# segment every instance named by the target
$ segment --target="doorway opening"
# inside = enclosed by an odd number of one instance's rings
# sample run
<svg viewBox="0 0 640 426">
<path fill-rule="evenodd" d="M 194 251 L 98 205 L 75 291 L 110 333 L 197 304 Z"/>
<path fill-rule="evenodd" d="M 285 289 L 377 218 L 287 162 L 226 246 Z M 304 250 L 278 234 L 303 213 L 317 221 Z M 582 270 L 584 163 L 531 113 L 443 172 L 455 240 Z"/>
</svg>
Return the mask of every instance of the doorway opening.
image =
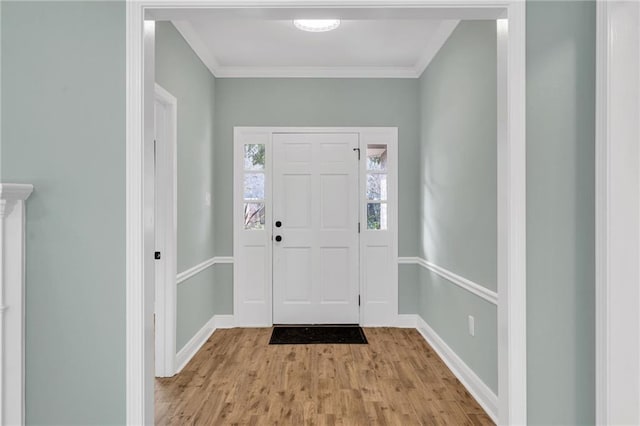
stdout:
<svg viewBox="0 0 640 426">
<path fill-rule="evenodd" d="M 526 423 L 526 363 L 525 218 L 524 47 L 524 4 L 518 1 L 509 2 L 488 0 L 462 7 L 458 1 L 446 2 L 427 0 L 399 7 L 391 0 L 386 3 L 379 2 L 344 4 L 347 13 L 357 13 L 368 8 L 393 14 L 419 14 L 452 19 L 498 19 L 498 176 L 499 188 L 498 273 L 499 411 L 500 423 Z M 149 256 L 154 251 L 153 230 L 148 227 L 149 191 L 145 175 L 149 171 L 153 132 L 149 125 L 153 121 L 150 107 L 153 103 L 153 58 L 146 55 L 153 44 L 153 22 L 146 22 L 159 10 L 179 13 L 183 4 L 140 0 L 127 3 L 127 378 L 127 422 L 131 424 L 149 424 L 153 416 L 153 305 L 154 262 Z M 277 10 L 280 14 L 289 5 L 295 14 L 296 2 L 244 2 L 243 6 L 267 12 Z M 215 0 L 198 3 L 201 8 L 229 8 L 228 3 Z M 333 7 L 335 2 L 316 1 L 315 6 Z M 304 9 L 318 15 L 323 13 L 322 9 Z"/>
<path fill-rule="evenodd" d="M 155 83 L 154 118 L 154 208 L 155 248 L 154 252 L 155 294 L 154 312 L 155 346 L 155 377 L 169 377 L 175 374 L 176 368 L 176 282 L 177 206 L 177 99 L 170 93 L 159 85 Z"/>
</svg>

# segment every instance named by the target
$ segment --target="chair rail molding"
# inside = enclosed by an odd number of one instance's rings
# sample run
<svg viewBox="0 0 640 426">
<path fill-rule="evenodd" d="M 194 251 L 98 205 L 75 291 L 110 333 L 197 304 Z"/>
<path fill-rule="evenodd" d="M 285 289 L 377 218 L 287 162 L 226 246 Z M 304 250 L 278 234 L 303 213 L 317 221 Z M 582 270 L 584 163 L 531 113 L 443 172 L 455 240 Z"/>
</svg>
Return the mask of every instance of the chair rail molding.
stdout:
<svg viewBox="0 0 640 426">
<path fill-rule="evenodd" d="M 214 265 L 219 264 L 233 264 L 235 259 L 231 256 L 215 256 L 200 263 L 182 272 L 177 274 L 176 279 L 176 284 L 180 284 L 197 274 Z"/>
<path fill-rule="evenodd" d="M 24 203 L 33 191 L 33 186 L 28 184 L 16 184 L 0 183 L 0 424 L 24 425 L 24 314 L 25 216 Z"/>
<path fill-rule="evenodd" d="M 420 257 L 400 257 L 398 260 L 398 264 L 415 264 L 436 274 L 450 283 L 454 284 L 476 296 L 481 298 L 492 304 L 497 305 L 498 303 L 498 294 L 482 285 L 474 282 L 468 279 L 458 275 L 453 272 Z"/>
</svg>

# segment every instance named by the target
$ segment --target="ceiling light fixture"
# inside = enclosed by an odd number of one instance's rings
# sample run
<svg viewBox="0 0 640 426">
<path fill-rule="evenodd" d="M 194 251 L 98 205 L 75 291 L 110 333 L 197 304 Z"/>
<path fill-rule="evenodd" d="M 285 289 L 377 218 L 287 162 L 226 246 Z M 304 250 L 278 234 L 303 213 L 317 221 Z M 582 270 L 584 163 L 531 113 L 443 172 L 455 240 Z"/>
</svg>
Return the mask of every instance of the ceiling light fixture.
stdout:
<svg viewBox="0 0 640 426">
<path fill-rule="evenodd" d="M 337 28 L 340 24 L 340 19 L 295 19 L 293 22 L 296 27 L 301 30 L 311 32 L 325 32 L 333 30 Z"/>
</svg>

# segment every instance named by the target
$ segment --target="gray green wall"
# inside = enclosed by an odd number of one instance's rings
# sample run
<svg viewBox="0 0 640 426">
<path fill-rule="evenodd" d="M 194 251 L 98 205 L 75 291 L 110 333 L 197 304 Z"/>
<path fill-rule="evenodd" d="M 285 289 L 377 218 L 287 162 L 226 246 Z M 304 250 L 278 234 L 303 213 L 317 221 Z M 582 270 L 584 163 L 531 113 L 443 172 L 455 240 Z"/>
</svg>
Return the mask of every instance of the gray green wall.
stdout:
<svg viewBox="0 0 640 426">
<path fill-rule="evenodd" d="M 595 1 L 527 1 L 527 269 L 528 419 L 530 424 L 594 424 L 595 393 L 594 254 L 595 248 L 594 225 L 595 203 L 594 170 L 595 64 Z M 479 315 L 482 323 L 495 317 L 494 309 L 484 302 L 475 300 L 448 285 L 443 285 L 429 272 L 421 270 L 422 280 L 419 308 L 421 313 L 434 328 L 445 335 L 445 339 L 486 382 L 490 358 L 472 352 L 466 334 L 465 312 L 476 311 L 476 334 Z M 438 59 L 456 39 L 454 34 L 423 76 L 422 81 L 437 67 Z M 423 165 L 423 184 L 434 179 L 428 163 Z M 440 240 L 437 246 L 425 244 L 423 253 L 428 259 L 434 247 L 445 247 Z M 433 99 L 422 98 L 422 119 L 426 119 L 426 108 Z M 434 205 L 425 203 L 422 207 L 429 215 L 433 214 Z M 489 277 L 491 271 L 475 271 L 477 278 Z M 428 220 L 422 223 L 423 230 L 434 228 Z M 463 248 L 457 261 L 464 261 L 467 248 Z M 488 340 L 496 339 L 489 330 L 483 330 Z M 438 226 L 437 236 L 450 228 Z M 468 57 L 458 59 L 464 62 L 474 55 L 468 51 Z M 495 281 L 487 280 L 484 284 L 491 288 Z M 440 262 L 454 263 L 445 256 Z M 455 298 L 452 292 L 458 292 L 460 297 Z M 473 269 L 466 271 L 473 277 Z M 465 265 L 455 264 L 456 269 Z"/>
<path fill-rule="evenodd" d="M 595 161 L 594 134 L 595 106 L 595 2 L 549 2 L 529 1 L 527 5 L 527 251 L 527 307 L 528 415 L 530 424 L 593 424 L 595 420 L 594 408 L 595 392 L 595 301 L 594 267 Z"/>
<path fill-rule="evenodd" d="M 34 183 L 36 188 L 27 205 L 27 271 L 26 294 L 27 424 L 124 424 L 125 412 L 125 16 L 124 2 L 6 2 L 2 2 L 1 30 L 2 79 L 1 180 Z M 527 2 L 527 128 L 528 407 L 530 424 L 592 424 L 594 420 L 594 184 L 595 2 Z M 303 103 L 301 94 L 288 112 L 301 120 L 278 119 L 282 125 L 335 125 L 344 122 L 339 113 L 353 114 L 351 126 L 370 124 L 361 111 L 347 111 L 337 102 L 323 119 L 310 119 L 316 107 Z M 404 174 L 404 194 L 419 194 L 418 131 L 415 124 L 413 158 L 401 137 L 400 155 L 413 172 Z M 403 231 L 402 257 L 419 254 L 418 236 Z M 414 118 L 394 120 L 392 113 L 378 124 L 407 126 L 418 122 L 417 107 L 406 112 Z M 266 119 L 238 125 L 267 124 L 281 109 L 265 101 L 259 104 Z M 404 220 L 412 230 L 420 223 L 418 206 L 408 207 Z M 230 290 L 213 299 L 216 312 L 229 311 Z M 381 106 L 399 104 L 395 89 L 381 89 Z M 214 246 L 216 255 L 231 255 L 231 233 Z M 409 311 L 418 305 L 409 300 L 419 289 L 403 287 L 400 296 Z M 231 173 L 231 163 L 214 172 L 214 180 Z M 348 105 L 352 103 L 336 89 L 328 93 Z M 228 265 L 213 271 L 230 280 Z M 230 209 L 226 219 L 214 216 L 214 228 L 229 221 Z M 417 272 L 400 268 L 409 279 Z M 257 108 L 247 105 L 252 117 L 257 117 Z M 354 81 L 353 87 L 377 83 Z M 214 154 L 231 148 L 220 144 Z M 370 100 L 375 94 L 366 92 L 361 99 Z M 214 204 L 221 198 L 214 188 Z M 245 79 L 250 89 L 258 84 Z M 231 193 L 221 196 L 229 204 Z M 327 81 L 323 84 L 347 84 Z"/>
<path fill-rule="evenodd" d="M 216 82 L 216 131 L 214 184 L 217 201 L 215 209 L 216 255 L 228 256 L 233 254 L 232 216 L 233 146 L 233 126 L 397 126 L 399 130 L 399 158 L 401 166 L 399 172 L 399 256 L 414 256 L 418 248 L 418 236 L 417 229 L 419 207 L 416 196 L 418 192 L 418 81 L 413 79 L 242 79 L 218 78 Z M 416 281 L 400 282 L 400 303 L 406 303 L 415 292 Z M 226 294 L 230 295 L 232 291 L 231 275 L 227 275 Z M 401 304 L 400 311 L 407 312 L 407 308 Z"/>
<path fill-rule="evenodd" d="M 421 217 L 420 222 L 421 239 L 418 253 L 424 259 L 493 291 L 497 289 L 497 166 L 496 21 L 462 21 L 420 77 L 420 186 L 419 193 Z M 421 267 L 418 294 L 418 313 L 475 372 L 497 394 L 497 311 L 496 306 Z M 468 334 L 467 321 L 469 314 L 475 317 L 475 337 Z"/>
<path fill-rule="evenodd" d="M 2 136 L 1 181 L 31 183 L 36 187 L 27 204 L 26 267 L 26 420 L 28 424 L 90 425 L 124 424 L 125 418 L 125 30 L 125 3 L 117 1 L 67 2 L 3 2 L 1 28 L 2 82 Z"/>
<path fill-rule="evenodd" d="M 210 72 L 170 22 L 157 22 L 156 27 L 156 82 L 177 99 L 177 268 L 180 273 L 214 256 L 214 208 L 205 204 L 205 193 L 210 192 L 214 203 L 213 185 L 214 159 L 214 101 L 215 79 Z M 215 313 L 214 266 L 177 285 L 177 324 L 176 351 L 183 347 Z"/>
</svg>

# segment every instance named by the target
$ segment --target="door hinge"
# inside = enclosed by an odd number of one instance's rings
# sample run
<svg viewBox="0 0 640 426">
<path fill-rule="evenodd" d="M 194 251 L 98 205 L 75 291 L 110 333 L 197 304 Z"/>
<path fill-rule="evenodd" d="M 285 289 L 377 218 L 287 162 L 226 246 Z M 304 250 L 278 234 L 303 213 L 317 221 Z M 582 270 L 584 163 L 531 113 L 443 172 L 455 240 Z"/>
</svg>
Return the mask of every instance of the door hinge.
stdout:
<svg viewBox="0 0 640 426">
<path fill-rule="evenodd" d="M 359 221 L 358 223 L 358 233 L 362 232 L 361 231 L 361 225 Z"/>
<path fill-rule="evenodd" d="M 359 294 L 358 299 L 358 306 L 362 305 L 361 304 L 361 298 Z"/>
<path fill-rule="evenodd" d="M 358 160 L 360 160 L 360 148 L 353 148 L 353 151 L 357 151 Z"/>
</svg>

